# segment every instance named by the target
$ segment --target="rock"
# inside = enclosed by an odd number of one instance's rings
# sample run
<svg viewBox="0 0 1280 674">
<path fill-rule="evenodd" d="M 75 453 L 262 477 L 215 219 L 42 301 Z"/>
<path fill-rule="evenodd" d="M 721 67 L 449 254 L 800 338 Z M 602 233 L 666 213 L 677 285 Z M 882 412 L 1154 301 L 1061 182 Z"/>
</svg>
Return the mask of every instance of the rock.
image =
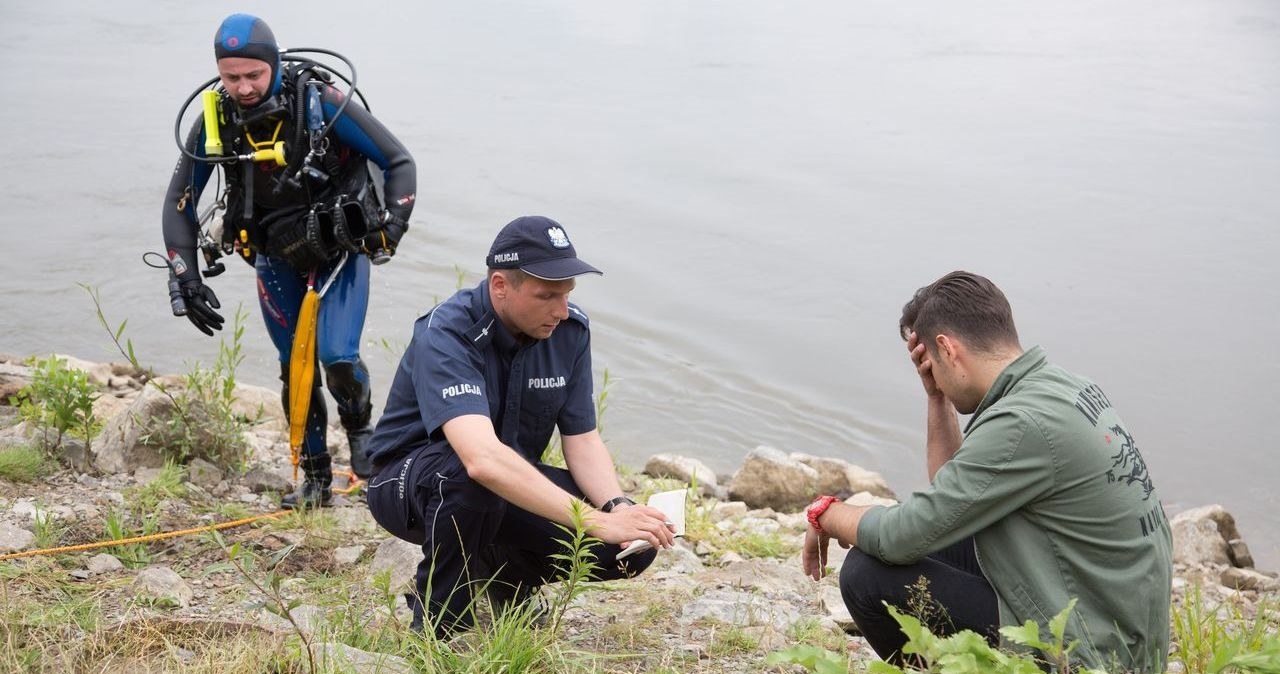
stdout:
<svg viewBox="0 0 1280 674">
<path fill-rule="evenodd" d="M 358 533 L 376 530 L 376 524 L 367 508 L 363 507 L 354 507 L 338 508 L 334 507 L 327 511 L 335 521 L 337 528 L 344 533 Z"/>
<path fill-rule="evenodd" d="M 57 358 L 63 360 L 69 369 L 79 370 L 85 373 L 91 383 L 103 388 L 107 387 L 112 377 L 112 367 L 110 363 L 96 363 L 82 360 L 73 356 L 58 354 L 51 354 Z"/>
<path fill-rule="evenodd" d="M 1223 586 L 1234 589 L 1268 593 L 1280 591 L 1280 581 L 1256 570 L 1230 567 L 1222 572 L 1220 579 Z"/>
<path fill-rule="evenodd" d="M 1239 532 L 1233 517 L 1224 507 L 1218 504 L 1212 504 L 1183 511 L 1171 519 L 1171 524 L 1181 521 L 1192 520 L 1208 520 L 1214 522 L 1224 541 L 1242 538 Z"/>
<path fill-rule="evenodd" d="M 716 523 L 716 528 L 722 531 L 728 531 L 735 530 L 754 535 L 768 535 L 776 533 L 781 529 L 780 525 L 776 520 L 769 518 L 746 517 L 735 521 L 727 520 Z"/>
<path fill-rule="evenodd" d="M 737 626 L 768 625 L 784 630 L 801 617 L 798 609 L 786 602 L 773 601 L 762 596 L 739 590 L 715 588 L 681 607 L 679 621 L 683 625 L 706 619 Z"/>
<path fill-rule="evenodd" d="M 309 636 L 313 635 L 316 631 L 322 629 L 326 622 L 324 609 L 313 605 L 303 604 L 290 609 L 289 614 L 295 624 Z"/>
<path fill-rule="evenodd" d="M 150 429 L 162 423 L 163 419 L 176 413 L 176 407 L 171 399 L 152 385 L 148 385 L 133 402 L 127 413 L 118 415 L 107 422 L 95 447 L 94 463 L 99 470 L 108 473 L 131 473 L 142 467 L 160 467 L 164 465 L 164 459 L 159 449 L 163 445 L 154 443 L 154 439 L 150 437 L 146 443 L 142 442 L 143 437 L 148 435 Z"/>
<path fill-rule="evenodd" d="M 1237 538 L 1228 541 L 1228 553 L 1234 566 L 1242 568 L 1253 568 L 1255 565 L 1254 559 L 1251 554 L 1245 541 Z"/>
<path fill-rule="evenodd" d="M 159 566 L 145 569 L 139 572 L 134 582 L 134 587 L 138 595 L 143 595 L 170 601 L 183 608 L 187 607 L 193 597 L 192 589 L 178 574 L 168 567 Z"/>
<path fill-rule="evenodd" d="M 369 573 L 371 577 L 383 571 L 390 571 L 390 592 L 395 593 L 410 591 L 414 588 L 414 580 L 418 564 L 423 558 L 421 547 L 397 538 L 387 538 L 379 545 L 369 566 Z"/>
<path fill-rule="evenodd" d="M 279 389 L 270 389 L 238 382 L 233 393 L 234 399 L 231 408 L 232 413 L 238 415 L 256 426 L 274 430 L 286 430 L 287 426 Z"/>
<path fill-rule="evenodd" d="M 124 567 L 123 563 L 113 555 L 102 553 L 90 558 L 87 564 L 87 569 L 90 574 L 97 575 L 122 570 Z"/>
<path fill-rule="evenodd" d="M 751 508 L 769 507 L 786 512 L 796 512 L 803 509 L 812 499 L 817 490 L 819 476 L 816 470 L 789 457 L 778 449 L 760 445 L 748 454 L 742 466 L 734 475 L 730 484 L 730 494 L 733 499 L 743 501 Z"/>
<path fill-rule="evenodd" d="M 729 551 L 720 556 L 719 564 L 724 567 L 743 562 L 746 560 L 741 555 L 733 551 Z"/>
<path fill-rule="evenodd" d="M 223 471 L 217 466 L 199 457 L 191 460 L 187 466 L 188 480 L 194 484 L 206 489 L 210 489 L 216 486 L 224 477 Z"/>
<path fill-rule="evenodd" d="M 1227 544 L 1213 521 L 1206 519 L 1178 519 L 1171 522 L 1173 537 L 1173 561 L 1187 566 L 1208 565 L 1226 565 L 1230 564 Z"/>
<path fill-rule="evenodd" d="M 88 446 L 83 438 L 68 434 L 63 436 L 61 443 L 57 450 L 58 458 L 60 462 L 78 472 L 86 472 L 92 469 L 91 458 Z"/>
<path fill-rule="evenodd" d="M 750 590 L 759 595 L 776 599 L 790 601 L 807 598 L 812 593 L 814 582 L 803 573 L 799 564 L 781 564 L 776 561 L 761 559 L 747 559 L 709 570 L 696 577 L 705 586 L 731 587 L 742 590 Z"/>
<path fill-rule="evenodd" d="M 337 564 L 344 566 L 348 566 L 354 564 L 364 552 L 365 546 L 361 545 L 348 546 L 340 547 L 334 550 L 334 559 Z"/>
<path fill-rule="evenodd" d="M 676 545 L 669 550 L 661 550 L 646 573 L 656 576 L 665 577 L 676 574 L 693 574 L 703 571 L 705 567 L 697 555 L 685 541 L 679 539 Z"/>
<path fill-rule="evenodd" d="M 0 521 L 0 554 L 8 554 L 22 551 L 33 547 L 35 538 L 32 532 L 7 522 Z"/>
<path fill-rule="evenodd" d="M 261 463 L 254 463 L 240 479 L 241 484 L 255 494 L 272 493 L 283 493 L 292 491 L 293 487 L 290 481 L 270 467 Z"/>
<path fill-rule="evenodd" d="M 890 506 L 895 505 L 899 502 L 893 498 L 877 496 L 867 491 L 859 491 L 843 501 L 848 505 L 859 506 L 866 506 L 879 505 Z"/>
<path fill-rule="evenodd" d="M 134 471 L 133 476 L 134 481 L 141 485 L 146 485 L 152 483 L 162 474 L 164 469 L 161 467 L 155 467 L 148 466 L 141 467 Z"/>
<path fill-rule="evenodd" d="M 696 480 L 700 494 L 714 496 L 719 485 L 715 472 L 699 460 L 678 455 L 664 453 L 651 456 L 645 464 L 644 472 L 653 477 L 675 479 L 688 484 Z"/>
<path fill-rule="evenodd" d="M 833 582 L 822 582 L 820 586 L 820 609 L 826 618 L 830 619 L 844 631 L 857 630 L 854 621 L 844 601 L 837 583 Z"/>
<path fill-rule="evenodd" d="M 746 503 L 739 501 L 730 501 L 728 502 L 716 502 L 712 508 L 711 515 L 711 519 L 716 522 L 732 518 L 738 518 L 743 516 L 747 513 L 749 509 Z"/>
<path fill-rule="evenodd" d="M 415 671 L 412 665 L 403 658 L 389 654 L 368 652 L 344 644 L 331 642 L 311 644 L 311 652 L 319 671 L 354 672 L 374 674 L 411 674 Z"/>
<path fill-rule="evenodd" d="M 825 457 L 818 457 L 800 453 L 792 453 L 791 458 L 815 469 L 819 475 L 817 493 L 836 495 L 865 491 L 884 498 L 897 498 L 883 477 L 878 473 L 874 472 L 840 459 Z"/>
</svg>

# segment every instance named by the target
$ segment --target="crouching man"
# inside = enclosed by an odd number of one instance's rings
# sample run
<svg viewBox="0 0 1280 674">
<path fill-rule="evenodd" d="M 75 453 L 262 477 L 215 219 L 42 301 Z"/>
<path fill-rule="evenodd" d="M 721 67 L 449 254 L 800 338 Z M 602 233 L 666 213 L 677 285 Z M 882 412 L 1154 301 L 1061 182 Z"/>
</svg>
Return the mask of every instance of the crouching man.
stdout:
<svg viewBox="0 0 1280 674">
<path fill-rule="evenodd" d="M 1098 385 L 1050 363 L 1040 347 L 1022 350 L 1007 298 L 990 280 L 968 272 L 953 272 L 920 289 L 904 308 L 899 327 L 927 396 L 927 463 L 931 485 L 892 507 L 856 507 L 824 495 L 811 504 L 802 564 L 815 580 L 823 576 L 830 537 L 853 547 L 840 570 L 840 588 L 847 607 L 871 646 L 884 658 L 900 663 L 906 638 L 886 609 L 886 603 L 923 619 L 941 636 L 970 628 L 996 643 L 999 626 L 1035 621 L 1048 642 L 1047 622 L 1074 599 L 1079 600 L 1064 629 L 1068 640 L 1080 642 L 1072 654 L 1073 665 L 1147 674 L 1163 672 L 1170 635 L 1171 534 L 1157 491 L 1131 431 Z M 926 578 L 933 605 L 922 612 L 911 588 Z M 972 415 L 962 433 L 955 412 Z"/>
<path fill-rule="evenodd" d="M 673 545 L 673 532 L 660 511 L 634 503 L 622 493 L 611 457 L 596 428 L 588 317 L 568 299 L 579 275 L 602 273 L 579 258 L 563 227 L 549 218 L 530 216 L 513 220 L 498 233 L 487 258 L 488 276 L 478 287 L 461 290 L 419 319 L 395 375 L 385 408 L 369 445 L 375 472 L 368 485 L 368 504 L 376 521 L 395 536 L 422 546 L 424 557 L 417 570 L 415 593 L 407 595 L 417 630 L 429 621 L 439 638 L 473 625 L 476 590 L 486 589 L 496 608 L 517 605 L 558 574 L 555 554 L 564 552 L 567 534 L 555 525 L 571 525 L 575 503 L 582 503 L 588 533 L 604 542 L 591 548 L 599 581 L 634 576 L 653 562 L 656 549 L 616 560 L 626 544 L 643 540 L 660 549 Z M 558 427 L 568 471 L 539 463 L 544 451 Z"/>
</svg>

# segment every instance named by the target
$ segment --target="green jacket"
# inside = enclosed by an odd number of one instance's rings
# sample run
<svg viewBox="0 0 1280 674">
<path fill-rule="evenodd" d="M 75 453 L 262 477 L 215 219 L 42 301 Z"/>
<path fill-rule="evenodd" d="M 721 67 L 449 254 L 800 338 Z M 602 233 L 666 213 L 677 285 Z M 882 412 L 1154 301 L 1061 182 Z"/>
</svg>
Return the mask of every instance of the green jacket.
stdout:
<svg viewBox="0 0 1280 674">
<path fill-rule="evenodd" d="M 1001 622 L 1007 625 L 1033 620 L 1041 625 L 1043 638 L 1048 641 L 1047 622 L 1073 598 L 1079 599 L 1067 627 L 1067 639 L 1080 641 L 1072 657 L 1081 663 L 1114 671 L 1116 665 L 1135 672 L 1163 672 L 1169 643 L 1172 539 L 1168 522 L 1135 441 L 1099 387 L 1048 362 L 1038 346 L 1024 353 L 1002 371 L 967 424 L 960 449 L 936 472 L 932 485 L 892 507 L 877 507 L 865 513 L 858 528 L 858 548 L 890 564 L 907 564 L 973 535 L 982 570 L 998 596 Z"/>
</svg>

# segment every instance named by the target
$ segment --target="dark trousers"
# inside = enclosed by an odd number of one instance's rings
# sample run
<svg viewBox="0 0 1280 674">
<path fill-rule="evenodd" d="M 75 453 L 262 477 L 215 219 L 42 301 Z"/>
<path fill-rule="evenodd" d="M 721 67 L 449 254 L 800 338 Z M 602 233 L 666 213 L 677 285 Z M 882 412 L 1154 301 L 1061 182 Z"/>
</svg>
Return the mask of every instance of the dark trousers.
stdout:
<svg viewBox="0 0 1280 674">
<path fill-rule="evenodd" d="M 843 599 L 859 629 L 879 656 L 890 663 L 902 664 L 901 650 L 907 638 L 882 601 L 920 619 L 937 635 L 944 636 L 968 629 L 982 635 L 994 646 L 998 641 L 999 614 L 996 595 L 979 568 L 972 537 L 911 564 L 898 566 L 887 564 L 855 548 L 850 551 L 840 571 L 839 583 Z M 922 576 L 928 583 L 921 583 Z"/>
<path fill-rule="evenodd" d="M 439 638 L 474 624 L 474 604 L 477 591 L 501 589 L 506 596 L 523 596 L 545 583 L 556 580 L 564 563 L 551 556 L 568 552 L 563 542 L 572 536 L 551 521 L 514 506 L 470 479 L 455 452 L 443 442 L 422 449 L 378 468 L 368 484 L 368 503 L 374 519 L 394 536 L 422 546 L 424 557 L 417 570 L 415 592 L 405 596 L 414 612 L 414 627 L 420 629 L 428 617 Z M 618 545 L 600 543 L 589 548 L 597 568 L 592 580 L 610 580 L 634 576 L 647 568 L 656 556 L 655 549 L 618 561 L 615 556 L 622 551 Z M 555 484 L 581 499 L 582 493 L 568 471 L 540 464 L 536 467 Z"/>
</svg>

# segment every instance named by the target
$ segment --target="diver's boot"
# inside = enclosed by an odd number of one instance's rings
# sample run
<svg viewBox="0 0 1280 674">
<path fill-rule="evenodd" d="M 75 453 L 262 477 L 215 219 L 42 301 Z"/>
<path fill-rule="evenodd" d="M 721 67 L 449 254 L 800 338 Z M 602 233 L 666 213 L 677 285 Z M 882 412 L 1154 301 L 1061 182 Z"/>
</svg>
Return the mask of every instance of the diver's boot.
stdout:
<svg viewBox="0 0 1280 674">
<path fill-rule="evenodd" d="M 281 507 L 288 509 L 309 509 L 328 506 L 332 496 L 331 485 L 332 481 L 331 458 L 327 453 L 322 455 L 302 457 L 300 464 L 303 470 L 304 479 L 302 484 L 297 490 L 281 498 Z"/>
<path fill-rule="evenodd" d="M 367 481 L 372 474 L 373 467 L 367 452 L 367 446 L 373 430 L 367 425 L 360 429 L 347 431 L 347 437 L 349 442 L 351 456 L 350 463 L 352 472 L 360 479 Z"/>
</svg>

